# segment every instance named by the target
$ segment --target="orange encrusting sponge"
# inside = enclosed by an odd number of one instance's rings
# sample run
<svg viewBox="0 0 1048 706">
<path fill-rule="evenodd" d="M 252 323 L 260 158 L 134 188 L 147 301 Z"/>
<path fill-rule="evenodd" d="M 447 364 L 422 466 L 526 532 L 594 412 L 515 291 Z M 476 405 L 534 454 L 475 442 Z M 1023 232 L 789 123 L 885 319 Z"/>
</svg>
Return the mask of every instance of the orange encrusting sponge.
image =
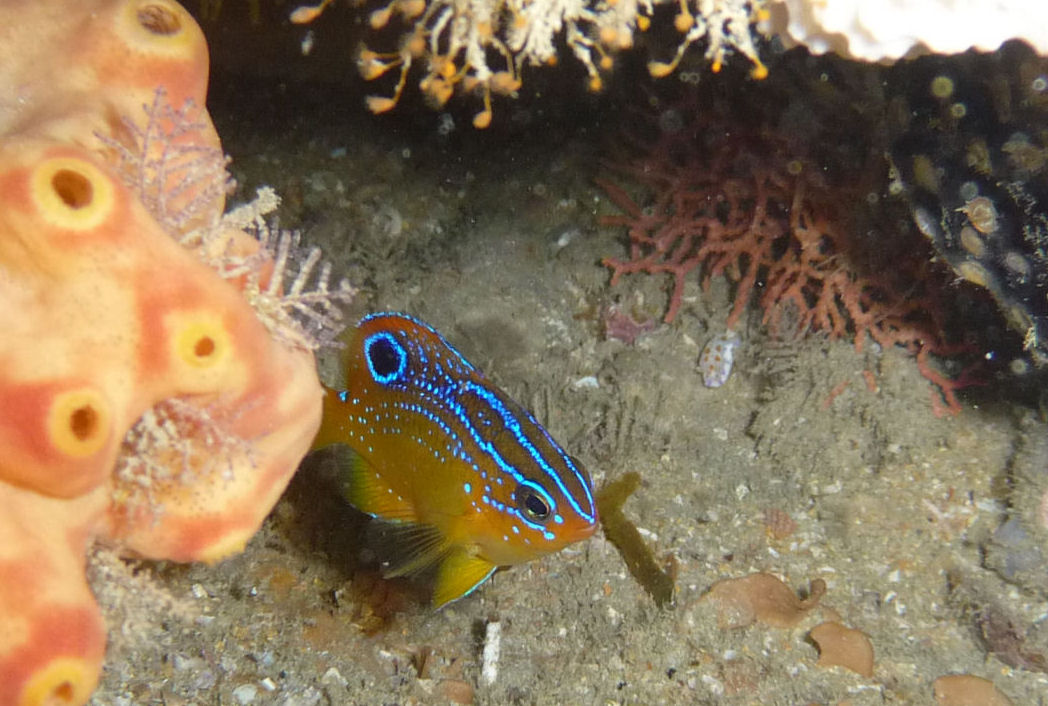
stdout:
<svg viewBox="0 0 1048 706">
<path fill-rule="evenodd" d="M 215 247 L 253 261 L 262 274 L 275 271 L 256 238 L 220 221 L 225 195 L 213 180 L 194 180 L 194 156 L 222 152 L 205 111 L 185 130 L 183 106 L 203 105 L 207 83 L 207 49 L 198 26 L 174 0 L 98 0 L 70 3 L 0 2 L 0 89 L 14 100 L 0 101 L 0 439 L 0 705 L 71 706 L 86 703 L 98 682 L 105 648 L 105 626 L 85 578 L 85 554 L 96 539 L 142 557 L 183 561 L 215 561 L 242 549 L 281 494 L 319 427 L 322 395 L 311 349 L 277 340 L 249 301 L 249 277 L 219 275 L 203 248 L 190 249 L 179 242 L 203 228 L 221 228 Z M 133 121 L 145 107 L 156 132 L 137 131 Z M 149 167 L 171 157 L 184 167 L 166 171 Z M 159 95 L 174 106 L 157 107 Z"/>
</svg>

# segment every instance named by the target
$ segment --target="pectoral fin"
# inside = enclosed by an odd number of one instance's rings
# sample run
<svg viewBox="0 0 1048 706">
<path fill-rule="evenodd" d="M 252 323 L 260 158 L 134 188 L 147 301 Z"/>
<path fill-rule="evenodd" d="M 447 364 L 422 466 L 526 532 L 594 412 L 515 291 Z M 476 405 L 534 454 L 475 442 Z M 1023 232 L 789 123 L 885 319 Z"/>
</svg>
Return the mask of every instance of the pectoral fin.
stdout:
<svg viewBox="0 0 1048 706">
<path fill-rule="evenodd" d="M 384 479 L 367 460 L 347 446 L 340 446 L 337 450 L 342 477 L 342 486 L 345 497 L 352 505 L 363 512 L 385 520 L 400 522 L 417 522 L 415 509 L 411 502 L 398 494 Z"/>
<path fill-rule="evenodd" d="M 488 579 L 498 566 L 478 557 L 461 548 L 457 548 L 449 552 L 438 568 L 434 585 L 433 606 L 438 609 L 451 602 L 466 596 Z"/>
<path fill-rule="evenodd" d="M 387 578 L 415 575 L 424 571 L 438 562 L 448 553 L 450 546 L 440 531 L 432 526 L 413 523 L 391 522 L 374 520 L 368 529 L 368 541 L 385 566 L 383 575 Z"/>
</svg>

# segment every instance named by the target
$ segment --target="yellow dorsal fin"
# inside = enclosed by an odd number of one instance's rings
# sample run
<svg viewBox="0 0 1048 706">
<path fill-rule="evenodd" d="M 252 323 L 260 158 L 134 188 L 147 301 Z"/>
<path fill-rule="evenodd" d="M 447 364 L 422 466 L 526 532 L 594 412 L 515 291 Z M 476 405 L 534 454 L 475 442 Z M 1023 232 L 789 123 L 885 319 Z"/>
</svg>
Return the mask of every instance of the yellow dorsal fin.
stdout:
<svg viewBox="0 0 1048 706">
<path fill-rule="evenodd" d="M 449 552 L 438 568 L 434 587 L 433 606 L 438 609 L 451 602 L 466 596 L 487 579 L 498 567 L 488 561 L 474 555 L 463 548 L 456 548 Z"/>
</svg>

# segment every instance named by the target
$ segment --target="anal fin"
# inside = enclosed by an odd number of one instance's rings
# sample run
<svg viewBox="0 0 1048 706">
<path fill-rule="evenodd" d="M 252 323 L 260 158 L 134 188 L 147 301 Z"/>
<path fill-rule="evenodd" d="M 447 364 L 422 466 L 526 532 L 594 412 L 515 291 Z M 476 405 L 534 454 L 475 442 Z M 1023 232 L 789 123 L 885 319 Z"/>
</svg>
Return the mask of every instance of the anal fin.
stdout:
<svg viewBox="0 0 1048 706">
<path fill-rule="evenodd" d="M 432 602 L 434 607 L 438 609 L 451 602 L 465 597 L 491 576 L 497 568 L 495 564 L 474 555 L 463 548 L 456 548 L 450 551 L 437 569 Z"/>
</svg>

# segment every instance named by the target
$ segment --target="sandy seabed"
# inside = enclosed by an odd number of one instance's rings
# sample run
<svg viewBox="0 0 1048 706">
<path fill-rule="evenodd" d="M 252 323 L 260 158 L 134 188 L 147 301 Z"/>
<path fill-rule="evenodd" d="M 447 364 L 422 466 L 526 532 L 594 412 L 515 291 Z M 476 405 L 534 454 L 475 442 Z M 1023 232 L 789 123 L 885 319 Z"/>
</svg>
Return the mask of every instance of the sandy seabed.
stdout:
<svg viewBox="0 0 1048 706">
<path fill-rule="evenodd" d="M 986 388 L 962 397 L 962 413 L 937 419 L 932 413 L 932 387 L 902 349 L 856 352 L 851 343 L 811 336 L 787 345 L 770 340 L 749 314 L 733 375 L 722 389 L 705 388 L 696 364 L 703 343 L 721 330 L 732 300 L 723 280 L 704 293 L 692 278 L 678 319 L 628 344 L 603 336 L 600 311 L 612 304 L 657 321 L 666 309 L 665 280 L 638 275 L 611 289 L 601 257 L 625 254 L 625 233 L 597 222 L 614 208 L 593 181 L 613 124 L 525 131 L 528 142 L 473 133 L 466 116 L 449 136 L 441 136 L 439 115 L 378 120 L 363 115 L 357 98 L 293 97 L 282 91 L 246 99 L 253 85 L 219 80 L 212 109 L 244 198 L 265 183 L 283 195 L 282 224 L 302 231 L 362 292 L 349 316 L 382 310 L 406 311 L 432 324 L 493 380 L 535 412 L 557 439 L 588 467 L 598 487 L 632 470 L 640 474 L 642 485 L 623 507 L 659 560 L 676 565 L 674 605 L 659 609 L 602 534 L 553 556 L 501 572 L 468 598 L 434 614 L 409 583 L 380 581 L 364 551 L 365 520 L 336 497 L 330 456 L 312 456 L 244 554 L 212 567 L 127 563 L 101 552 L 93 561 L 94 584 L 110 621 L 110 653 L 94 704 L 695 704 L 932 704 L 932 680 L 943 674 L 970 673 L 991 680 L 1017 704 L 1045 704 L 1048 678 L 1036 668 L 1048 645 L 1048 571 L 1037 552 L 1004 556 L 993 538 L 1016 499 L 1048 465 L 1046 428 L 1037 411 Z M 827 583 L 820 609 L 791 629 L 764 625 L 730 628 L 703 594 L 718 580 L 771 571 L 804 596 L 815 578 Z M 876 656 L 873 677 L 816 665 L 820 653 L 808 633 L 829 611 L 870 637 Z M 481 676 L 486 635 L 497 622 L 501 646 L 493 680 Z M 1007 580 L 994 567 L 1023 559 L 1023 581 Z M 331 358 L 321 365 L 326 380 L 338 378 Z"/>
</svg>

